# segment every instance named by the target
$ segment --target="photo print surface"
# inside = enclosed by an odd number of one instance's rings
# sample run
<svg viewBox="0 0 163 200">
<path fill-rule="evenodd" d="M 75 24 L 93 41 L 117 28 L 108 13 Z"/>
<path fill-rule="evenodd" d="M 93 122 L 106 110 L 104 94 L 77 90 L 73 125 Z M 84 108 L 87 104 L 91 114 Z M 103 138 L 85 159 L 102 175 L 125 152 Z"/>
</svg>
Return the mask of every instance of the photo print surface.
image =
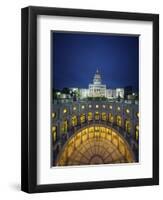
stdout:
<svg viewBox="0 0 163 200">
<path fill-rule="evenodd" d="M 139 35 L 133 35 L 106 34 L 98 33 L 74 32 L 68 32 L 52 31 L 51 34 L 51 122 L 51 166 L 74 166 L 91 165 L 110 164 L 135 163 L 139 162 L 139 70 Z"/>
</svg>

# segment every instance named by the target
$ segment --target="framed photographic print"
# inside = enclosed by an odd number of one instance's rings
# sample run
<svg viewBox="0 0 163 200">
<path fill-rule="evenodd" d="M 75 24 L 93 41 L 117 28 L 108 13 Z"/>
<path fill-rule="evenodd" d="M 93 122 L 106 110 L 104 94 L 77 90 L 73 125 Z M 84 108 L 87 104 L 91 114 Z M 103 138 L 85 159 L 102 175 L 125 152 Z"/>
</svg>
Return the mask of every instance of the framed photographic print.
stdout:
<svg viewBox="0 0 163 200">
<path fill-rule="evenodd" d="M 22 150 L 21 163 L 22 190 L 29 193 L 74 190 L 153 185 L 159 185 L 159 16 L 155 14 L 133 13 L 105 11 L 39 7 L 30 6 L 22 9 L 22 138 Z"/>
</svg>

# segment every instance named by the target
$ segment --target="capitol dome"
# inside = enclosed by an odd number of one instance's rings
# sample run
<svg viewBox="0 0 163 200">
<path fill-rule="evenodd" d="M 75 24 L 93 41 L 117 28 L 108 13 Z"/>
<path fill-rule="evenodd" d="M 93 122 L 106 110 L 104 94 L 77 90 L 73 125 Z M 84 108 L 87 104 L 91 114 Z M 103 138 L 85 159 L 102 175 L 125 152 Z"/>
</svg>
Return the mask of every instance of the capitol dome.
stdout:
<svg viewBox="0 0 163 200">
<path fill-rule="evenodd" d="M 98 85 L 102 84 L 101 83 L 101 76 L 98 70 L 99 69 L 97 69 L 93 79 L 93 84 Z"/>
</svg>

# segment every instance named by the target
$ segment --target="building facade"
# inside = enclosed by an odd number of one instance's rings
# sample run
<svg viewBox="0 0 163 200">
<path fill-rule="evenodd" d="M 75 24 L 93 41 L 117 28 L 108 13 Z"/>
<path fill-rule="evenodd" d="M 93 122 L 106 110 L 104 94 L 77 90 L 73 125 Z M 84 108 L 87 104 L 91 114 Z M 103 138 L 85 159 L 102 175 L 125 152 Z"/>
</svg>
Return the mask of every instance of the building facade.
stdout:
<svg viewBox="0 0 163 200">
<path fill-rule="evenodd" d="M 79 165 L 85 163 L 89 164 L 93 163 L 101 164 L 99 163 L 134 162 L 138 162 L 139 158 L 139 119 L 138 104 L 121 102 L 97 101 L 78 101 L 74 102 L 53 104 L 52 109 L 52 166 L 61 165 Z M 92 149 L 95 144 L 99 145 L 103 143 L 103 146 L 98 148 L 95 154 L 96 154 L 95 158 L 89 157 L 93 150 L 89 150 L 82 153 L 87 154 L 88 160 L 86 161 L 82 160 L 85 158 L 78 156 L 75 152 L 83 151 L 80 145 L 83 145 L 89 149 L 89 145 Z M 105 147 L 107 149 L 111 148 L 111 145 L 115 153 L 111 157 L 104 155 L 108 152 L 101 154 L 105 151 L 101 149 Z M 113 159 L 112 162 L 108 160 L 109 159 Z M 107 157 L 107 160 L 103 158 Z M 76 151 L 77 147 L 79 149 Z"/>
</svg>

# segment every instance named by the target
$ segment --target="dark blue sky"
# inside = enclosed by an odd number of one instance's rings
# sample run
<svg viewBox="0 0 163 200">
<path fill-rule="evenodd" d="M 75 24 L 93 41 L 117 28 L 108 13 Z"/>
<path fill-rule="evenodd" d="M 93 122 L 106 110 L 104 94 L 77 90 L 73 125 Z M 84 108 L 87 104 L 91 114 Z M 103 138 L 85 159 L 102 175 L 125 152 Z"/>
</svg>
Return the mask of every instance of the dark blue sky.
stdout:
<svg viewBox="0 0 163 200">
<path fill-rule="evenodd" d="M 53 59 L 53 87 L 56 89 L 61 89 L 65 87 L 69 87 L 88 88 L 88 84 L 92 82 L 92 80 L 97 68 L 102 76 L 102 83 L 107 84 L 108 88 L 124 87 L 129 85 L 133 86 L 134 90 L 138 88 L 138 77 L 139 49 L 139 40 L 138 36 L 134 36 L 94 34 L 86 34 L 67 32 L 53 32 L 52 36 Z"/>
</svg>

